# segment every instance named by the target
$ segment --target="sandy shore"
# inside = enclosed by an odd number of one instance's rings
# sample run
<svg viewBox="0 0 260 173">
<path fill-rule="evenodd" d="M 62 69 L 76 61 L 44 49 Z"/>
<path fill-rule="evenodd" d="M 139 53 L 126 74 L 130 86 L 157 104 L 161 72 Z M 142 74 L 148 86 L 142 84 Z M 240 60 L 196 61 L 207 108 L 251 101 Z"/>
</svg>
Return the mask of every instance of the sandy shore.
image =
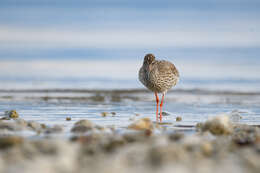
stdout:
<svg viewBox="0 0 260 173">
<path fill-rule="evenodd" d="M 223 115 L 212 118 L 205 122 L 197 124 L 196 132 L 187 134 L 177 130 L 168 130 L 162 124 L 154 123 L 148 118 L 140 118 L 128 126 L 124 132 L 120 131 L 113 127 L 103 127 L 90 121 L 85 119 L 76 122 L 70 130 L 71 135 L 66 138 L 60 138 L 59 134 L 65 133 L 62 126 L 50 126 L 32 121 L 26 121 L 18 117 L 16 111 L 9 111 L 0 121 L 0 172 L 42 172 L 98 172 L 180 172 L 228 172 L 232 173 L 243 172 L 260 172 L 260 129 L 256 126 L 251 126 L 238 124 L 234 124 L 227 115 Z M 25 132 L 35 134 L 29 137 L 18 134 Z"/>
</svg>

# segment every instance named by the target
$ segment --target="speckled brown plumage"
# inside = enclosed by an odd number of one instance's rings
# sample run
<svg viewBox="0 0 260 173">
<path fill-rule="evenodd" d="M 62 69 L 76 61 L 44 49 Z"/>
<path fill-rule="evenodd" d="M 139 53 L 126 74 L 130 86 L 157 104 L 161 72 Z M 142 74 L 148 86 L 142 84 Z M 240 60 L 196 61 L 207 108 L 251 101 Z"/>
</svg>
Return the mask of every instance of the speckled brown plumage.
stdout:
<svg viewBox="0 0 260 173">
<path fill-rule="evenodd" d="M 179 79 L 179 73 L 175 66 L 171 62 L 163 60 L 156 60 L 153 54 L 147 54 L 144 59 L 143 65 L 139 71 L 139 79 L 142 83 L 145 86 L 149 89 L 154 92 L 161 93 L 166 92 L 171 88 L 176 85 Z"/>
<path fill-rule="evenodd" d="M 168 61 L 162 60 L 156 60 L 154 55 L 152 54 L 148 54 L 144 57 L 143 66 L 140 68 L 139 73 L 139 79 L 143 85 L 147 87 L 150 90 L 154 92 L 156 97 L 157 105 L 156 117 L 158 117 L 158 103 L 159 101 L 157 93 L 163 93 L 161 105 L 160 106 L 162 111 L 162 109 L 163 99 L 166 92 L 171 88 L 176 85 L 179 79 L 179 73 L 175 65 Z M 162 116 L 160 111 L 160 121 Z"/>
</svg>

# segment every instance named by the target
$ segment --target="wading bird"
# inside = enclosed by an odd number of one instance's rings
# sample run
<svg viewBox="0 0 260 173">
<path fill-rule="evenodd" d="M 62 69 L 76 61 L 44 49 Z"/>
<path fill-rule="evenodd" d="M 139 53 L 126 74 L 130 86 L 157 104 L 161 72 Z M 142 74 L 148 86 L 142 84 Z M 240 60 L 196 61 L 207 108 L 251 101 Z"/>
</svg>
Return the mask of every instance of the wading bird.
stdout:
<svg viewBox="0 0 260 173">
<path fill-rule="evenodd" d="M 146 54 L 144 58 L 143 64 L 139 71 L 139 79 L 144 86 L 155 93 L 156 101 L 157 105 L 156 106 L 156 119 L 158 122 L 158 112 L 159 100 L 158 93 L 162 93 L 162 97 L 160 105 L 160 123 L 162 120 L 162 112 L 163 102 L 166 92 L 171 88 L 176 85 L 179 79 L 179 73 L 175 65 L 168 61 L 162 60 L 156 60 L 154 55 L 152 54 Z"/>
</svg>

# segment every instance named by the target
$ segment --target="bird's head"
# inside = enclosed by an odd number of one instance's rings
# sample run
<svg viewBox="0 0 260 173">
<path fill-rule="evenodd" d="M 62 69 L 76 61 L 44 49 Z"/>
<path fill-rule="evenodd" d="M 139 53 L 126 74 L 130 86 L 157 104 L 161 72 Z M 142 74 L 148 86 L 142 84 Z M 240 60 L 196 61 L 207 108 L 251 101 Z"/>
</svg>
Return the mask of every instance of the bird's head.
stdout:
<svg viewBox="0 0 260 173">
<path fill-rule="evenodd" d="M 146 54 L 144 58 L 144 62 L 142 63 L 149 65 L 153 63 L 154 60 L 155 62 L 155 56 L 152 54 Z"/>
</svg>

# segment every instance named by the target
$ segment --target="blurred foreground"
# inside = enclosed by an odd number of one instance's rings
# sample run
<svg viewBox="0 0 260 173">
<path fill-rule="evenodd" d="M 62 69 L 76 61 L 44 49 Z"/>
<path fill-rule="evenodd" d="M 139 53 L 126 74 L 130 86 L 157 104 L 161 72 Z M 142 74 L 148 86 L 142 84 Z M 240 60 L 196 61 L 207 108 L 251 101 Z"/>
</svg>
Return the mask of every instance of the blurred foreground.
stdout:
<svg viewBox="0 0 260 173">
<path fill-rule="evenodd" d="M 232 122 L 227 114 L 212 118 L 204 123 L 196 124 L 197 132 L 189 135 L 180 130 L 172 131 L 168 131 L 164 125 L 151 122 L 149 118 L 144 118 L 134 122 L 128 126 L 128 131 L 124 133 L 120 133 L 117 128 L 97 125 L 87 120 L 81 120 L 76 122 L 70 130 L 73 135 L 68 139 L 53 137 L 56 134 L 62 133 L 62 128 L 58 126 L 50 127 L 36 122 L 28 121 L 18 118 L 16 112 L 7 112 L 7 116 L 0 121 L 0 172 L 36 172 L 63 172 L 121 172 L 176 172 L 207 172 L 216 173 L 224 170 L 231 173 L 244 172 L 259 172 L 260 150 L 260 129 L 256 126 L 240 125 Z M 15 135 L 4 135 L 11 131 L 27 130 L 38 133 L 38 138 L 26 138 Z M 161 132 L 159 136 L 157 132 Z"/>
</svg>

